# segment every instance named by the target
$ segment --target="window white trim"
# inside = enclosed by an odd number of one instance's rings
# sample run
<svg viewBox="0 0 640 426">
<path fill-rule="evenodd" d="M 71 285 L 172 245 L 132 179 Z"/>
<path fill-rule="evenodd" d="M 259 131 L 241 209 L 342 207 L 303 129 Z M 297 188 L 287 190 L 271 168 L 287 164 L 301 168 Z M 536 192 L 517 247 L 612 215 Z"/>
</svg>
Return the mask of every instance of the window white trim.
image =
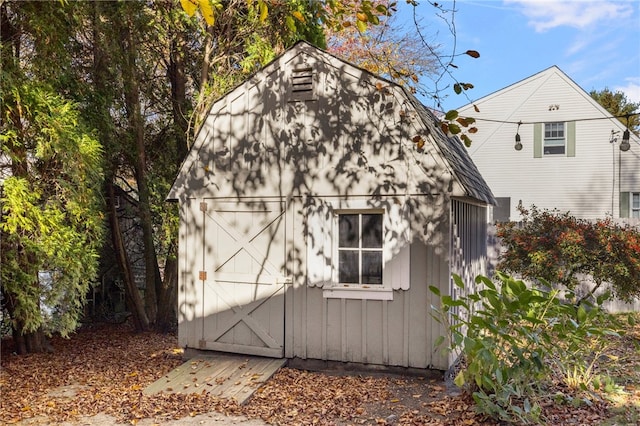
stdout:
<svg viewBox="0 0 640 426">
<path fill-rule="evenodd" d="M 630 210 L 629 214 L 631 218 L 640 218 L 640 192 L 632 192 L 630 195 Z"/>
<path fill-rule="evenodd" d="M 543 153 L 545 156 L 550 155 L 566 155 L 567 151 L 567 131 L 565 122 L 548 122 L 544 123 L 543 132 Z M 561 147 L 561 152 L 559 152 Z"/>
<path fill-rule="evenodd" d="M 332 232 L 332 250 L 331 283 L 323 288 L 323 298 L 330 298 L 357 299 L 378 300 L 393 300 L 393 290 L 388 280 L 385 280 L 385 265 L 389 259 L 385 249 L 385 232 L 388 225 L 388 214 L 384 209 L 366 208 L 355 208 L 353 209 L 337 209 L 332 212 L 332 222 L 331 226 Z M 382 253 L 382 284 L 348 284 L 339 282 L 339 216 L 347 214 L 378 214 L 382 215 L 382 246 L 379 251 Z M 360 246 L 357 250 L 361 251 L 368 251 Z"/>
<path fill-rule="evenodd" d="M 323 288 L 323 298 L 330 298 L 352 299 L 383 300 L 393 300 L 393 289 L 389 288 L 381 288 L 375 289 L 368 287 L 362 287 L 350 286 L 346 288 L 334 287 Z"/>
<path fill-rule="evenodd" d="M 337 238 L 332 239 L 334 247 L 333 253 L 337 254 L 337 259 L 335 271 L 334 280 L 340 286 L 350 286 L 354 285 L 367 286 L 375 288 L 383 285 L 384 255 L 384 210 L 348 210 L 344 211 L 336 211 L 334 215 L 334 221 Z M 341 233 L 340 224 L 340 218 L 346 216 L 357 216 L 357 237 L 356 246 L 340 246 Z M 366 247 L 364 243 L 364 215 L 379 216 L 380 224 L 379 246 L 370 247 Z M 341 281 L 340 260 L 343 253 L 357 254 L 357 272 L 356 274 L 358 282 Z M 371 253 L 379 255 L 380 263 L 380 282 L 363 282 L 365 273 L 364 258 L 367 253 Z"/>
</svg>

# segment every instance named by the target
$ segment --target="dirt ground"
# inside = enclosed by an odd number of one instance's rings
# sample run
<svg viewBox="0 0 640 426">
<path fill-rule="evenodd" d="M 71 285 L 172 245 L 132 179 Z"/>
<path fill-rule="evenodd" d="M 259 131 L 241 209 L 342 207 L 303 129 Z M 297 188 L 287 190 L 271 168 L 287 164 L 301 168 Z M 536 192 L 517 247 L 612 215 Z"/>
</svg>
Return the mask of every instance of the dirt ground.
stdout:
<svg viewBox="0 0 640 426">
<path fill-rule="evenodd" d="M 431 413 L 433 423 L 428 422 L 421 413 L 434 408 L 433 403 L 441 398 L 443 388 L 438 380 L 412 376 L 391 375 L 387 377 L 376 373 L 377 378 L 369 384 L 384 384 L 383 399 L 362 404 L 354 410 L 354 416 L 350 419 L 335 419 L 331 413 L 325 418 L 320 415 L 306 421 L 292 418 L 274 423 L 270 423 L 258 418 L 249 418 L 245 416 L 224 414 L 214 411 L 201 414 L 190 415 L 174 420 L 163 420 L 148 418 L 125 422 L 119 422 L 114 416 L 102 413 L 91 416 L 82 416 L 56 424 L 63 426 L 76 426 L 80 425 L 105 426 L 109 425 L 122 426 L 134 424 L 140 426 L 204 426 L 227 425 L 262 426 L 270 424 L 310 424 L 315 423 L 342 426 L 357 424 L 382 424 L 386 425 L 403 424 L 445 424 L 443 420 L 448 411 L 448 407 L 442 406 L 440 411 L 441 417 L 435 412 Z M 15 424 L 22 426 L 48 425 L 53 424 L 45 415 L 19 421 Z M 341 382 L 347 375 L 333 371 L 311 373 L 329 378 L 329 382 Z M 261 403 L 257 400 L 247 404 L 247 410 L 252 411 L 253 406 Z M 75 392 L 71 389 L 65 389 L 63 392 L 70 396 Z M 469 407 L 465 404 L 459 407 L 461 412 L 467 411 Z M 276 385 L 283 378 L 274 378 L 277 382 L 270 385 Z M 455 395 L 456 391 L 447 393 Z M 352 371 L 349 376 L 355 376 Z M 479 424 L 474 422 L 465 424 Z M 441 418 L 436 422 L 437 417 Z"/>
<path fill-rule="evenodd" d="M 134 423 L 139 426 L 153 426 L 157 425 L 168 426 L 210 426 L 233 425 L 256 426 L 263 426 L 268 424 L 258 419 L 250 419 L 240 416 L 227 416 L 223 414 L 214 412 L 192 416 L 188 416 L 177 420 L 164 421 L 160 423 L 153 419 L 142 419 Z M 120 426 L 131 425 L 131 422 L 125 423 L 118 422 L 115 417 L 102 413 L 90 417 L 82 416 L 72 421 L 67 421 L 55 424 L 62 426 Z M 24 426 L 48 425 L 52 423 L 46 417 L 40 418 L 32 418 L 14 424 Z"/>
<path fill-rule="evenodd" d="M 460 396 L 447 394 L 443 381 L 430 375 L 414 376 L 392 375 L 359 371 L 312 371 L 286 367 L 277 372 L 267 383 L 257 390 L 247 404 L 239 406 L 233 401 L 223 400 L 207 394 L 175 394 L 143 395 L 142 390 L 182 363 L 182 350 L 178 348 L 176 336 L 134 332 L 125 326 L 103 325 L 82 330 L 68 339 L 54 338 L 51 342 L 55 352 L 22 356 L 14 355 L 11 340 L 3 340 L 0 376 L 0 424 L 39 425 L 47 424 L 80 425 L 134 424 L 141 425 L 200 425 L 233 424 L 255 425 L 274 424 L 315 424 L 338 425 L 361 424 L 458 424 L 447 419 L 473 419 L 473 424 L 481 424 L 470 406 Z"/>
<path fill-rule="evenodd" d="M 471 424 L 490 424 L 477 419 L 467 403 L 454 398 L 460 397 L 457 392 L 445 389 L 441 380 L 416 376 L 393 375 L 377 373 L 322 371 L 313 372 L 287 368 L 283 368 L 276 376 L 257 392 L 255 398 L 239 409 L 238 413 L 246 412 L 248 416 L 221 413 L 213 410 L 198 414 L 194 412 L 178 419 L 148 418 L 119 419 L 113 415 L 102 412 L 92 415 L 73 416 L 70 420 L 60 421 L 45 415 L 38 415 L 15 421 L 9 419 L 8 424 L 36 426 L 56 424 L 63 426 L 91 425 L 100 426 L 114 425 L 165 426 L 232 425 L 259 426 L 271 424 L 323 424 L 341 426 L 360 424 L 459 424 L 444 420 L 456 412 L 456 418 L 469 420 Z M 315 407 L 305 401 L 292 408 L 284 404 L 278 409 L 280 397 L 275 394 L 283 392 L 291 393 L 291 386 L 295 386 L 298 392 L 324 393 Z M 47 395 L 49 399 L 58 401 L 78 399 L 87 388 L 83 385 L 70 385 L 51 389 Z M 362 385 L 367 387 L 361 392 L 354 389 L 355 400 L 341 401 L 345 394 L 352 385 L 356 388 Z M 443 395 L 449 395 L 459 402 L 455 408 L 442 399 Z M 311 379 L 315 386 L 296 386 L 296 382 Z M 337 410 L 330 405 L 342 405 Z M 299 399 L 297 395 L 291 395 L 291 399 Z"/>
<path fill-rule="evenodd" d="M 256 391 L 245 406 L 204 393 L 143 395 L 143 389 L 183 363 L 182 350 L 178 348 L 176 336 L 151 333 L 135 333 L 125 326 L 106 326 L 79 331 L 69 339 L 54 338 L 51 343 L 54 349 L 53 353 L 19 356 L 14 354 L 11 341 L 2 341 L 0 379 L 0 424 L 37 425 L 151 425 L 184 426 L 207 425 L 336 425 L 492 425 L 496 423 L 476 414 L 470 397 L 448 388 L 441 377 L 430 374 L 404 375 L 365 371 L 312 371 L 307 369 L 283 367 Z M 608 405 L 572 407 L 551 402 L 545 414 L 553 425 L 605 424 L 601 421 L 607 416 Z M 624 361 L 624 377 L 630 377 L 626 399 L 621 401 L 619 419 L 636 419 L 637 410 L 629 410 L 629 401 L 635 401 L 635 378 L 628 375 L 629 366 L 640 365 L 640 352 L 632 345 L 634 338 L 623 346 L 630 349 L 619 353 L 619 359 Z M 606 424 L 638 424 L 631 420 Z"/>
</svg>

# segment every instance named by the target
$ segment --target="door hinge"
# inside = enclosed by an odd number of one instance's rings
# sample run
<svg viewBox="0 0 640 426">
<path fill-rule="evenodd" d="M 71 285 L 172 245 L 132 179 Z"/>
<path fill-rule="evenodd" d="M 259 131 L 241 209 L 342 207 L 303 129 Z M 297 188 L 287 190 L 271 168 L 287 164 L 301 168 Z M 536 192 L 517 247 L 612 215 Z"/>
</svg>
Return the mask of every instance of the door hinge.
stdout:
<svg viewBox="0 0 640 426">
<path fill-rule="evenodd" d="M 206 212 L 208 206 L 206 202 L 201 202 L 200 205 L 200 209 L 202 212 Z"/>
<path fill-rule="evenodd" d="M 199 280 L 205 281 L 207 278 L 207 272 L 205 271 L 199 271 Z"/>
</svg>

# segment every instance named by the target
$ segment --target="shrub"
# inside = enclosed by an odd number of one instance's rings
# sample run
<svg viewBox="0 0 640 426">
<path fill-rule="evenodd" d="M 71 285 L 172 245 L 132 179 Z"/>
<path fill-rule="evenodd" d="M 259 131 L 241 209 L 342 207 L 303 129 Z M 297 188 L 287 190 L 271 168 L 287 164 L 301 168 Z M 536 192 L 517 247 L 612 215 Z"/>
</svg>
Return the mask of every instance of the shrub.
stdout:
<svg viewBox="0 0 640 426">
<path fill-rule="evenodd" d="M 558 296 L 560 291 L 530 288 L 524 282 L 498 272 L 498 283 L 494 284 L 488 277 L 478 276 L 476 282 L 483 285 L 483 289 L 455 300 L 446 295 L 441 295 L 436 287 L 429 287 L 440 298 L 441 306 L 434 309 L 434 318 L 447 327 L 448 335 L 437 340 L 438 344 L 462 357 L 463 367 L 453 381 L 472 395 L 480 412 L 500 420 L 527 424 L 540 422 L 541 413 L 540 399 L 549 393 L 555 381 L 563 381 L 567 391 L 560 396 L 564 399 L 589 401 L 591 393 L 608 380 L 597 375 L 597 364 L 608 348 L 607 336 L 619 334 L 605 325 L 614 323 L 612 318 L 598 306 L 584 302 L 577 306 L 563 302 Z M 464 290 L 464 285 L 459 276 L 453 275 L 454 283 Z"/>
<path fill-rule="evenodd" d="M 592 221 L 578 219 L 568 214 L 539 210 L 532 206 L 531 211 L 519 208 L 524 220 L 520 223 L 509 222 L 497 224 L 497 235 L 501 240 L 503 249 L 497 269 L 509 273 L 520 274 L 523 278 L 533 280 L 541 278 L 552 284 L 574 289 L 579 282 L 580 277 L 590 276 L 596 286 L 590 290 L 590 296 L 605 282 L 612 283 L 612 289 L 616 296 L 625 301 L 630 301 L 640 295 L 640 231 L 628 225 L 623 226 L 613 223 L 611 219 Z"/>
</svg>

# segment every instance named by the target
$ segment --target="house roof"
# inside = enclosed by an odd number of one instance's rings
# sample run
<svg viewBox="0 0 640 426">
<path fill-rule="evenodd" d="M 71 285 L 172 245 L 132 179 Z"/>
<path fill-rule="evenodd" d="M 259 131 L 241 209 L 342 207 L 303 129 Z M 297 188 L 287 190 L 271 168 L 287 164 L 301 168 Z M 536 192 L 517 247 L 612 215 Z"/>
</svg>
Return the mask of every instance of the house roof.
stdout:
<svg viewBox="0 0 640 426">
<path fill-rule="evenodd" d="M 553 75 L 559 76 L 563 80 L 578 93 L 581 95 L 585 102 L 589 104 L 601 113 L 601 117 L 594 117 L 589 119 L 611 119 L 612 124 L 617 127 L 619 131 L 625 131 L 625 126 L 600 104 L 585 90 L 576 83 L 569 75 L 564 72 L 555 64 L 541 71 L 504 87 L 480 98 L 473 102 L 464 105 L 458 108 L 459 111 L 467 110 L 472 111 L 474 105 L 481 106 L 482 103 L 488 102 L 522 86 L 526 85 L 538 80 L 540 85 L 545 84 L 548 78 Z M 514 121 L 512 117 L 491 117 L 497 121 L 503 120 L 506 122 Z M 637 143 L 640 143 L 640 138 L 632 133 L 630 138 Z M 478 118 L 479 114 L 472 113 L 468 115 Z"/>
<path fill-rule="evenodd" d="M 337 61 L 358 70 L 363 74 L 376 79 L 382 80 L 401 91 L 415 110 L 421 123 L 431 136 L 436 148 L 441 154 L 452 174 L 467 196 L 482 202 L 495 205 L 495 199 L 488 185 L 481 175 L 478 169 L 464 147 L 462 142 L 458 137 L 446 135 L 441 129 L 439 119 L 414 96 L 403 87 L 398 84 L 383 77 L 374 74 L 368 71 L 304 41 L 299 41 L 268 64 L 248 77 L 241 83 L 212 104 L 212 109 L 217 102 L 223 99 L 248 81 L 254 79 L 260 79 L 260 75 L 279 61 L 286 55 L 297 54 L 301 52 L 310 50 L 333 61 Z M 176 200 L 173 187 L 167 200 Z M 197 142 L 190 150 L 197 150 L 201 147 Z M 183 162 L 180 173 L 187 171 Z M 185 162 L 191 157 L 188 155 Z"/>
</svg>

